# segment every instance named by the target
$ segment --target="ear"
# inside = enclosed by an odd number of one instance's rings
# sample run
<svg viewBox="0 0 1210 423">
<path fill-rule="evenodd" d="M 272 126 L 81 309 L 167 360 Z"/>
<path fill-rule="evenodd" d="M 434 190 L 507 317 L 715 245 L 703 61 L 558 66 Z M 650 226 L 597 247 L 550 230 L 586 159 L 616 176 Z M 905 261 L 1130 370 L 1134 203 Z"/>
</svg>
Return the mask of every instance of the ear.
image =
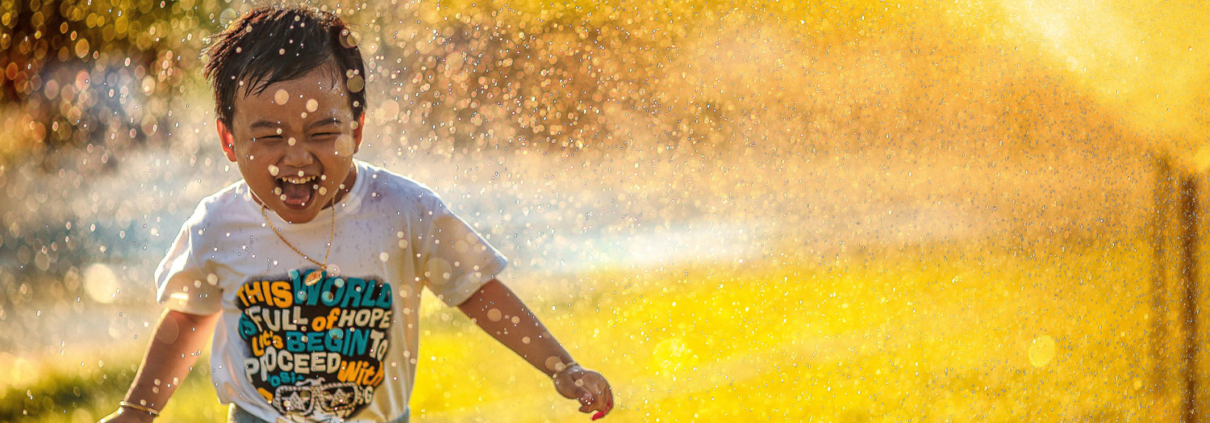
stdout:
<svg viewBox="0 0 1210 423">
<path fill-rule="evenodd" d="M 362 136 L 364 127 L 365 113 L 363 113 L 358 119 L 357 126 L 354 130 L 353 136 L 355 143 L 354 153 L 357 153 L 359 150 L 360 144 L 362 140 Z"/>
<path fill-rule="evenodd" d="M 237 158 L 234 148 L 234 137 L 230 130 L 220 119 L 216 119 L 216 127 L 221 145 L 222 149 L 229 161 L 236 162 Z"/>
</svg>

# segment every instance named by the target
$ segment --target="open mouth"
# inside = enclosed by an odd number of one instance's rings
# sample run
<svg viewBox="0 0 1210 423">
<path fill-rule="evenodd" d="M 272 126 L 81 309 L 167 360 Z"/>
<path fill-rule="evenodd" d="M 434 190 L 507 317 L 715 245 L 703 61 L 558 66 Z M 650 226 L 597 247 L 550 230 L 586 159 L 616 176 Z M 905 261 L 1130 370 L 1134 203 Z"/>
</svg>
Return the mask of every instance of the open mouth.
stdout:
<svg viewBox="0 0 1210 423">
<path fill-rule="evenodd" d="M 276 179 L 277 189 L 275 190 L 279 197 L 286 206 L 297 209 L 301 209 L 308 206 L 318 188 L 317 182 L 319 178 L 313 175 L 307 176 L 290 176 L 280 177 Z"/>
</svg>

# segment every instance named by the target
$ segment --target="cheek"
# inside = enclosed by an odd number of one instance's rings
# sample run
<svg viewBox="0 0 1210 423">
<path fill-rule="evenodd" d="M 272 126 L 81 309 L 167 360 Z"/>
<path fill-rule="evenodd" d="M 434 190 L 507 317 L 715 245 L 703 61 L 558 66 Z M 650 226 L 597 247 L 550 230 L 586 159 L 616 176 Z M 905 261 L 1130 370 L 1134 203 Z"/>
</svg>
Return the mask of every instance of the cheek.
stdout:
<svg viewBox="0 0 1210 423">
<path fill-rule="evenodd" d="M 340 135 L 337 139 L 334 146 L 335 148 L 335 153 L 337 156 L 350 157 L 354 154 L 355 143 L 353 137 L 348 135 Z"/>
<path fill-rule="evenodd" d="M 243 158 L 250 162 L 263 163 L 273 163 L 280 154 L 280 149 L 264 143 L 257 143 L 253 142 L 243 149 Z"/>
</svg>

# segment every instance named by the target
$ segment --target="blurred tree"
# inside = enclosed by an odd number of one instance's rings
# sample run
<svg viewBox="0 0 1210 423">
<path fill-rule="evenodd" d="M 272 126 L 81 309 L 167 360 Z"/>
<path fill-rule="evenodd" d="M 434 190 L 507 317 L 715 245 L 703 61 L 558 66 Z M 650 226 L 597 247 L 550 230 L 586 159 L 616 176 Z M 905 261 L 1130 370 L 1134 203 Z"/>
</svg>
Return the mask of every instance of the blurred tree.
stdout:
<svg viewBox="0 0 1210 423">
<path fill-rule="evenodd" d="M 181 79 L 177 56 L 182 43 L 167 37 L 170 30 L 191 29 L 198 21 L 182 2 L 157 2 L 146 0 L 109 0 L 93 1 L 19 0 L 0 5 L 0 68 L 4 70 L 0 83 L 0 129 L 8 135 L 0 144 L 0 163 L 33 154 L 47 170 L 59 170 L 65 160 L 55 152 L 64 146 L 82 147 L 89 145 L 100 147 L 112 144 L 143 143 L 156 133 L 167 108 L 148 98 L 165 93 Z"/>
</svg>

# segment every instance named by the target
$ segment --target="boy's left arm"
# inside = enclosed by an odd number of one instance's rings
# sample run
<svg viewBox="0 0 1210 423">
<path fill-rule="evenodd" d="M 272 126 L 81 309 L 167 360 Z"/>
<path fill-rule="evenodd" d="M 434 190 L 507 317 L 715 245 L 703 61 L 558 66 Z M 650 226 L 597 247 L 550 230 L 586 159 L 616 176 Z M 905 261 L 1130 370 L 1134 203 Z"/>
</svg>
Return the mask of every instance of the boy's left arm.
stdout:
<svg viewBox="0 0 1210 423">
<path fill-rule="evenodd" d="M 581 401 L 580 411 L 586 413 L 596 410 L 593 420 L 603 417 L 613 408 L 613 397 L 611 389 L 603 375 L 575 364 L 568 353 L 520 299 L 500 281 L 493 279 L 457 307 L 490 335 L 541 371 L 554 379 L 555 387 L 562 396 Z"/>
</svg>

